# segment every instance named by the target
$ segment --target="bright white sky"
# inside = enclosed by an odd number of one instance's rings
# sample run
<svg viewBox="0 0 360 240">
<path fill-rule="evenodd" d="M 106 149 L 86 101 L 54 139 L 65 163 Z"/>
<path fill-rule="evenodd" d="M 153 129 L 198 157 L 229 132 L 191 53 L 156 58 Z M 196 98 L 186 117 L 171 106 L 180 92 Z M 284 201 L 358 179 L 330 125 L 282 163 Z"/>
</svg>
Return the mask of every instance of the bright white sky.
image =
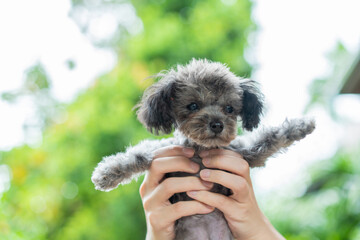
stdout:
<svg viewBox="0 0 360 240">
<path fill-rule="evenodd" d="M 268 112 L 264 123 L 274 125 L 280 124 L 286 117 L 296 117 L 301 116 L 308 99 L 307 88 L 310 82 L 315 78 L 323 76 L 330 72 L 326 54 L 333 50 L 339 40 L 343 42 L 347 48 L 355 53 L 360 50 L 360 0 L 304 0 L 300 1 L 278 0 L 256 0 L 254 18 L 260 29 L 252 43 L 253 48 L 248 55 L 249 60 L 255 59 L 258 67 L 252 78 L 261 81 L 268 104 Z M 23 71 L 38 61 L 43 63 L 53 83 L 54 94 L 60 101 L 71 101 L 82 90 L 89 86 L 99 75 L 112 69 L 117 60 L 112 53 L 95 48 L 82 34 L 74 22 L 68 17 L 70 1 L 26 0 L 13 0 L 0 2 L 0 93 L 19 88 L 23 79 Z M 337 148 L 344 130 L 336 124 L 322 111 L 318 110 L 311 113 L 317 119 L 318 127 L 313 135 L 290 149 L 287 153 L 269 161 L 267 168 L 255 171 L 255 181 L 260 192 L 275 189 L 291 179 L 306 178 L 304 168 L 309 162 L 331 156 Z M 32 114 L 32 106 L 25 100 L 14 105 L 10 105 L 0 100 L 0 149 L 7 150 L 24 142 L 22 124 Z M 359 124 L 360 110 L 360 102 L 358 97 L 340 99 L 338 104 L 342 113 L 354 117 Z M 95 21 L 91 28 L 95 37 L 97 29 L 100 38 L 112 33 L 114 25 L 113 18 L 109 17 Z M 76 61 L 76 68 L 71 71 L 65 66 L 68 59 Z M 231 4 L 234 0 L 222 0 L 227 4 Z"/>
<path fill-rule="evenodd" d="M 73 20 L 68 17 L 70 9 L 70 1 L 26 0 L 0 1 L 0 93 L 11 90 L 17 89 L 21 86 L 24 76 L 22 72 L 39 61 L 44 65 L 53 85 L 53 92 L 60 101 L 71 101 L 77 93 L 91 84 L 97 76 L 111 70 L 115 63 L 115 56 L 110 52 L 95 48 L 81 32 Z M 0 149 L 8 149 L 23 142 L 24 138 L 22 127 L 24 121 L 32 116 L 33 109 L 31 104 L 26 99 L 15 105 L 9 105 L 0 100 Z M 65 62 L 70 59 L 75 60 L 76 66 L 73 72 L 69 70 Z"/>
<path fill-rule="evenodd" d="M 264 122 L 271 125 L 279 124 L 287 117 L 300 117 L 309 98 L 307 93 L 309 84 L 316 78 L 328 75 L 331 70 L 326 55 L 334 49 L 339 40 L 352 52 L 356 53 L 360 51 L 360 30 L 359 26 L 360 20 L 360 0 L 304 0 L 300 1 L 278 0 L 257 0 L 254 14 L 255 20 L 260 24 L 260 31 L 255 46 L 255 58 L 259 66 L 253 77 L 261 82 L 269 106 L 268 113 Z M 326 159 L 334 154 L 347 133 L 343 126 L 334 123 L 322 109 L 311 111 L 311 116 L 316 117 L 317 127 L 313 134 L 289 149 L 287 153 L 280 155 L 275 159 L 270 159 L 265 169 L 255 171 L 255 182 L 260 193 L 275 189 L 278 195 L 283 189 L 285 194 L 289 194 L 289 189 L 283 186 L 291 185 L 295 182 L 307 180 L 306 166 L 316 160 Z M 356 122 L 358 127 L 360 122 L 360 99 L 358 95 L 348 97 L 340 97 L 337 102 L 338 110 Z M 360 136 L 359 128 L 351 133 L 356 136 Z M 300 191 L 294 190 L 294 195 Z M 297 187 L 305 187 L 305 184 Z"/>
</svg>

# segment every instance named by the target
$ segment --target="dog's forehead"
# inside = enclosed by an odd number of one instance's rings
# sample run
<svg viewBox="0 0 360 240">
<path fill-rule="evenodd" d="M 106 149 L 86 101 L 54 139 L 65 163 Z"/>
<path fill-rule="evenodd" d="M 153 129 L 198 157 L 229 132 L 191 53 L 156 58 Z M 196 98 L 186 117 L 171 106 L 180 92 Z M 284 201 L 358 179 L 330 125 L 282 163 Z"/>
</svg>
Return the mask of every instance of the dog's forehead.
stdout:
<svg viewBox="0 0 360 240">
<path fill-rule="evenodd" d="M 226 65 L 216 62 L 210 62 L 206 60 L 193 60 L 188 65 L 182 66 L 178 66 L 177 70 L 173 72 L 177 83 L 177 89 L 176 91 L 178 95 L 183 101 L 187 102 L 193 99 L 194 101 L 198 100 L 204 102 L 211 103 L 217 101 L 221 103 L 232 101 L 237 101 L 241 96 L 242 89 L 240 86 L 240 79 L 234 74 L 230 70 Z"/>
<path fill-rule="evenodd" d="M 193 79 L 187 79 L 181 83 L 179 89 L 179 93 L 183 99 L 185 98 L 193 101 L 200 100 L 204 102 L 210 103 L 217 102 L 222 103 L 220 102 L 239 101 L 241 88 L 234 83 L 234 82 L 227 79 L 222 78 L 218 77 L 213 78 Z"/>
</svg>

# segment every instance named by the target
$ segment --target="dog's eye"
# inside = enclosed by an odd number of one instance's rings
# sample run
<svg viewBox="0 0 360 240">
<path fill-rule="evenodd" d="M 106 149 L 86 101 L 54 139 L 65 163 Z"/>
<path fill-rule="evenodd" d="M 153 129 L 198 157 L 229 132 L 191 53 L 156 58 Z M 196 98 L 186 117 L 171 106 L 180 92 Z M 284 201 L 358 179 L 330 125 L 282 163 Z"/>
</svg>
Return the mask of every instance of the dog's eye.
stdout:
<svg viewBox="0 0 360 240">
<path fill-rule="evenodd" d="M 233 113 L 234 110 L 232 106 L 228 105 L 225 107 L 226 112 L 229 113 Z"/>
<path fill-rule="evenodd" d="M 187 108 L 188 109 L 191 111 L 195 111 L 200 109 L 199 108 L 198 104 L 194 103 L 192 103 L 188 105 Z"/>
</svg>

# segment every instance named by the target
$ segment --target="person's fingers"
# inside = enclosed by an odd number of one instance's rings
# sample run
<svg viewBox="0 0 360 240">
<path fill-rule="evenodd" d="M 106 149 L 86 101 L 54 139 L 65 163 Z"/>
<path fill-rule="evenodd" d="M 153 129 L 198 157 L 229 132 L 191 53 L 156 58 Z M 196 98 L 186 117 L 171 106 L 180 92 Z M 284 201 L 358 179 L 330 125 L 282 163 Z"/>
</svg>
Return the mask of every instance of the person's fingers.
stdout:
<svg viewBox="0 0 360 240">
<path fill-rule="evenodd" d="M 156 226 L 157 228 L 162 229 L 166 228 L 173 224 L 178 219 L 185 216 L 189 216 L 197 214 L 206 214 L 212 212 L 214 209 L 214 207 L 211 207 L 198 201 L 181 201 L 162 208 L 157 211 L 151 212 L 148 216 L 149 221 L 152 226 Z"/>
<path fill-rule="evenodd" d="M 251 184 L 249 165 L 243 158 L 237 156 L 237 157 L 232 156 L 228 155 L 209 155 L 208 157 L 204 157 L 202 161 L 204 165 L 208 168 L 215 168 L 225 170 L 241 176 L 243 177 Z"/>
<path fill-rule="evenodd" d="M 166 146 L 168 147 L 159 148 L 153 152 L 154 156 L 149 170 L 145 177 L 142 188 L 141 187 L 140 192 L 148 187 L 152 189 L 158 185 L 163 178 L 166 173 L 171 172 L 182 171 L 186 172 L 195 173 L 199 170 L 199 165 L 195 163 L 188 159 L 193 156 L 194 150 L 190 148 L 185 148 L 181 146 L 176 145 Z"/>
<path fill-rule="evenodd" d="M 217 183 L 232 190 L 233 194 L 229 197 L 235 198 L 238 202 L 242 202 L 245 198 L 245 201 L 249 195 L 250 191 L 250 187 L 246 179 L 238 175 L 219 170 L 216 170 L 204 169 L 200 171 L 200 176 L 202 180 Z"/>
<path fill-rule="evenodd" d="M 227 216 L 232 217 L 236 217 L 237 213 L 238 214 L 237 210 L 239 209 L 238 204 L 240 204 L 233 199 L 218 193 L 215 193 L 207 191 L 190 191 L 186 193 L 188 196 L 209 206 L 212 206 L 218 209 L 222 212 Z"/>
<path fill-rule="evenodd" d="M 153 190 L 151 194 L 144 199 L 143 198 L 143 203 L 144 207 L 149 208 L 156 207 L 167 202 L 170 197 L 176 193 L 184 192 L 194 190 L 209 190 L 213 187 L 213 183 L 201 181 L 200 178 L 193 176 L 186 177 L 172 177 L 166 179 Z"/>
<path fill-rule="evenodd" d="M 188 158 L 191 158 L 194 154 L 194 149 L 188 148 L 182 146 L 176 145 L 170 145 L 172 146 L 168 146 L 161 148 L 158 149 L 153 152 L 154 154 L 154 158 L 158 158 L 174 156 L 184 156 Z"/>
<path fill-rule="evenodd" d="M 157 158 L 152 161 L 152 163 L 145 180 L 147 181 L 152 188 L 156 187 L 163 179 L 164 175 L 167 173 L 181 171 L 181 172 L 196 173 L 199 171 L 200 167 L 198 164 L 183 156 L 168 156 L 170 157 L 165 157 Z"/>
</svg>

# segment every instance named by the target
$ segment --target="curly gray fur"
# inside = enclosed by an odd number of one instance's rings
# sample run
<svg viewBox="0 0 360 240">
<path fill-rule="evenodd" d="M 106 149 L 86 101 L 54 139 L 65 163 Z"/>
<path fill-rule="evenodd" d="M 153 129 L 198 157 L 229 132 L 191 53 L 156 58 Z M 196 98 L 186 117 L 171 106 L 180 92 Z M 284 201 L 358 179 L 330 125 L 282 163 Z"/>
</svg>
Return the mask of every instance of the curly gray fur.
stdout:
<svg viewBox="0 0 360 240">
<path fill-rule="evenodd" d="M 105 191 L 109 191 L 115 188 L 120 184 L 126 184 L 130 182 L 142 174 L 150 168 L 152 157 L 153 159 L 153 151 L 164 146 L 168 146 L 173 144 L 173 139 L 163 139 L 161 140 L 145 140 L 141 142 L 137 145 L 133 147 L 128 147 L 124 153 L 121 152 L 110 156 L 104 157 L 102 161 L 98 164 L 93 173 L 91 179 L 95 186 L 95 189 Z"/>
<path fill-rule="evenodd" d="M 263 95 L 259 89 L 258 83 L 252 80 L 239 78 L 230 71 L 228 67 L 220 63 L 193 59 L 190 63 L 184 66 L 179 65 L 174 69 L 156 75 L 160 80 L 146 90 L 141 101 L 136 107 L 139 121 L 150 131 L 156 134 L 162 133 L 169 133 L 175 128 L 174 138 L 158 140 L 146 140 L 133 147 L 129 147 L 125 152 L 106 157 L 100 162 L 93 172 L 92 179 L 96 189 L 106 191 L 116 188 L 120 184 L 126 184 L 150 168 L 154 150 L 168 145 L 181 145 L 194 148 L 196 152 L 191 160 L 197 162 L 200 166 L 200 170 L 204 168 L 199 154 L 202 150 L 214 148 L 223 148 L 232 150 L 241 154 L 251 167 L 257 167 L 264 166 L 267 159 L 272 156 L 283 151 L 293 143 L 302 139 L 315 129 L 315 121 L 307 119 L 297 119 L 285 120 L 283 124 L 277 127 L 264 128 L 249 136 L 237 136 L 237 122 L 241 119 L 243 128 L 250 131 L 257 127 L 260 122 L 263 106 Z M 176 239 L 233 239 L 224 217 L 220 211 L 217 210 L 209 214 L 184 217 L 177 221 L 175 231 Z M 172 203 L 191 199 L 184 193 L 177 193 L 169 199 Z M 230 190 L 216 183 L 211 191 L 227 195 L 231 194 Z M 188 176 L 186 172 L 167 173 L 166 177 L 181 176 Z"/>
</svg>

